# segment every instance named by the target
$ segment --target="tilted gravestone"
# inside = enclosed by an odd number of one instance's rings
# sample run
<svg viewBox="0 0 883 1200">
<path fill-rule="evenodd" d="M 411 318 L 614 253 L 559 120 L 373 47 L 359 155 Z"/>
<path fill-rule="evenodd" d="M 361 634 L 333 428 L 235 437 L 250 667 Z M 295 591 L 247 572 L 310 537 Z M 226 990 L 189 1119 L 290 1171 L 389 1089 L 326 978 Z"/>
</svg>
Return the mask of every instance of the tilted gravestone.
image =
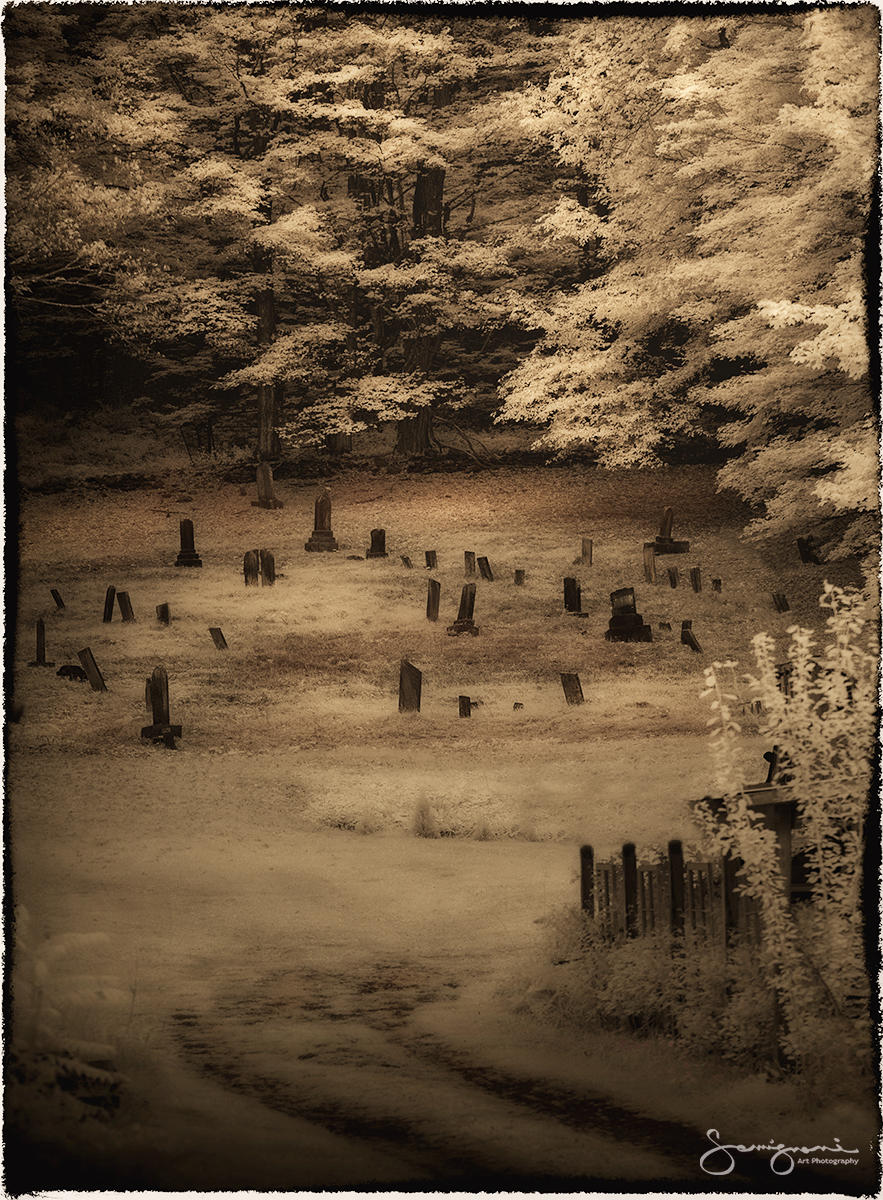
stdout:
<svg viewBox="0 0 883 1200">
<path fill-rule="evenodd" d="M 426 618 L 431 621 L 437 621 L 438 619 L 441 586 L 439 581 L 430 578 L 428 585 L 426 612 Z"/>
<path fill-rule="evenodd" d="M 652 628 L 644 623 L 641 614 L 637 613 L 634 588 L 617 589 L 610 594 L 612 614 L 608 630 L 605 634 L 605 640 L 620 642 L 652 642 Z"/>
<path fill-rule="evenodd" d="M 692 620 L 682 620 L 681 637 L 681 643 L 690 647 L 694 652 L 701 653 L 701 647 L 692 630 Z"/>
<path fill-rule="evenodd" d="M 115 604 L 116 590 L 114 585 L 110 585 L 106 591 L 103 614 L 103 623 L 111 623 Z"/>
<path fill-rule="evenodd" d="M 474 608 L 476 592 L 476 583 L 467 583 L 462 586 L 458 615 L 453 624 L 447 628 L 447 634 L 454 636 L 464 633 L 468 633 L 474 636 L 478 635 L 479 631 L 474 622 Z"/>
<path fill-rule="evenodd" d="M 258 498 L 252 505 L 266 509 L 281 509 L 284 505 L 275 495 L 272 467 L 267 463 L 262 463 L 257 466 L 256 479 Z"/>
<path fill-rule="evenodd" d="M 579 677 L 577 673 L 560 673 L 561 682 L 565 697 L 566 703 L 571 706 L 584 704 L 584 698 Z"/>
<path fill-rule="evenodd" d="M 41 617 L 36 623 L 36 637 L 35 660 L 30 663 L 29 666 L 50 667 L 55 667 L 55 662 L 46 662 L 45 633 L 45 623 Z"/>
<path fill-rule="evenodd" d="M 420 712 L 422 684 L 422 672 L 406 659 L 402 659 L 400 665 L 399 696 L 398 707 L 400 712 Z"/>
<path fill-rule="evenodd" d="M 65 606 L 64 602 L 58 590 L 51 587 L 50 592 L 58 610 L 64 610 Z"/>
<path fill-rule="evenodd" d="M 334 551 L 338 550 L 338 544 L 333 535 L 331 524 L 331 497 L 329 489 L 325 489 L 316 499 L 314 507 L 314 530 L 305 546 L 306 550 L 312 552 Z"/>
<path fill-rule="evenodd" d="M 176 566 L 195 567 L 202 567 L 202 560 L 195 550 L 193 521 L 187 518 L 180 521 L 180 550 L 176 560 Z"/>
<path fill-rule="evenodd" d="M 676 554 L 689 552 L 690 545 L 689 541 L 680 541 L 672 539 L 673 521 L 673 510 L 670 506 L 665 508 L 659 532 L 655 540 L 654 547 L 656 554 Z"/>
<path fill-rule="evenodd" d="M 481 577 L 482 578 L 489 581 L 494 581 L 494 575 L 486 556 L 480 556 L 477 561 Z"/>
<path fill-rule="evenodd" d="M 130 598 L 127 591 L 117 592 L 117 598 L 123 622 L 128 623 L 134 622 L 135 618 Z"/>
<path fill-rule="evenodd" d="M 149 693 L 153 720 L 151 725 L 141 728 L 141 738 L 157 744 L 161 742 L 168 749 L 177 749 L 174 739 L 182 737 L 182 727 L 178 725 L 171 725 L 170 717 L 168 676 L 164 667 L 157 666 L 149 682 Z"/>
<path fill-rule="evenodd" d="M 370 530 L 371 545 L 366 552 L 365 558 L 372 558 L 387 557 L 386 544 L 386 534 L 385 529 L 379 528 Z"/>
<path fill-rule="evenodd" d="M 275 583 L 276 575 L 274 554 L 269 550 L 265 549 L 261 549 L 259 553 L 259 560 L 262 586 L 273 586 Z"/>
<path fill-rule="evenodd" d="M 259 553 L 253 550 L 248 552 L 244 555 L 243 562 L 243 569 L 245 584 L 247 586 L 257 586 L 259 581 L 260 567 Z"/>
<path fill-rule="evenodd" d="M 95 661 L 94 657 L 90 648 L 86 648 L 77 652 L 77 655 L 89 681 L 92 690 L 100 692 L 106 692 L 107 688 L 102 675 Z"/>
<path fill-rule="evenodd" d="M 220 627 L 209 627 L 209 631 L 216 649 L 221 650 L 227 650 L 228 646 L 226 640 Z"/>
</svg>

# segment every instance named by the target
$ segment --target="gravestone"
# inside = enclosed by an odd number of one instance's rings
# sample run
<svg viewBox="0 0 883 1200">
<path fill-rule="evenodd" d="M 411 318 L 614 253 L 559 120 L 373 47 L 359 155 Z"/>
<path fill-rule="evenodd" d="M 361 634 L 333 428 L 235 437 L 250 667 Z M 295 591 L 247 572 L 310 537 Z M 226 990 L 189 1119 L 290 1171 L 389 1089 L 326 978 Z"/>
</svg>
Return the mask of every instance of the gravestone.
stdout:
<svg viewBox="0 0 883 1200">
<path fill-rule="evenodd" d="M 180 523 L 180 550 L 176 560 L 176 566 L 197 567 L 202 567 L 202 560 L 195 550 L 193 521 L 189 519 L 182 519 Z"/>
<path fill-rule="evenodd" d="M 426 611 L 426 618 L 431 621 L 437 621 L 438 619 L 440 596 L 441 587 L 440 582 L 430 578 L 428 581 L 428 587 Z"/>
<path fill-rule="evenodd" d="M 365 558 L 372 558 L 387 557 L 386 544 L 386 536 L 385 529 L 372 529 L 370 532 L 371 544 L 366 553 Z"/>
<path fill-rule="evenodd" d="M 257 586 L 259 581 L 260 565 L 259 555 L 257 551 L 252 550 L 247 552 L 244 556 L 243 561 L 243 567 L 245 586 Z"/>
<path fill-rule="evenodd" d="M 151 677 L 147 676 L 145 683 L 145 707 L 147 712 L 152 712 L 152 684 Z"/>
<path fill-rule="evenodd" d="M 575 561 L 591 566 L 593 562 L 593 539 L 584 537 L 581 540 L 581 550 L 579 558 Z"/>
<path fill-rule="evenodd" d="M 711 581 L 712 591 L 717 593 L 721 593 L 722 589 L 722 580 L 719 578 L 713 578 Z"/>
<path fill-rule="evenodd" d="M 690 545 L 689 541 L 675 541 L 672 536 L 673 524 L 673 510 L 670 506 L 665 508 L 659 532 L 655 540 L 654 547 L 656 554 L 676 554 L 689 552 Z"/>
<path fill-rule="evenodd" d="M 406 659 L 402 659 L 400 666 L 399 697 L 398 706 L 399 712 L 420 712 L 422 684 L 422 672 Z"/>
<path fill-rule="evenodd" d="M 275 563 L 275 558 L 273 553 L 269 550 L 265 549 L 261 549 L 259 553 L 259 560 L 262 586 L 273 586 L 276 578 Z"/>
<path fill-rule="evenodd" d="M 670 586 L 673 588 L 677 588 L 679 584 L 679 571 L 677 567 L 671 567 L 667 569 Z"/>
<path fill-rule="evenodd" d="M 523 586 L 525 581 L 525 569 L 516 569 L 514 573 L 514 582 L 515 586 Z"/>
<path fill-rule="evenodd" d="M 401 555 L 400 558 L 403 565 L 408 569 L 412 569 L 413 565 L 409 556 L 405 555 Z"/>
<path fill-rule="evenodd" d="M 107 688 L 102 675 L 95 661 L 94 657 L 90 648 L 86 648 L 77 652 L 77 656 L 85 672 L 93 691 L 106 692 Z"/>
<path fill-rule="evenodd" d="M 463 695 L 458 696 L 459 714 L 459 718 L 467 718 L 471 717 L 472 704 L 469 696 Z"/>
<path fill-rule="evenodd" d="M 106 591 L 103 614 L 103 623 L 111 623 L 115 604 L 116 590 L 114 585 L 110 585 Z"/>
<path fill-rule="evenodd" d="M 790 611 L 790 605 L 785 595 L 781 593 L 772 593 L 772 597 L 776 611 L 782 613 Z"/>
<path fill-rule="evenodd" d="M 474 576 L 476 572 L 476 557 L 475 552 L 468 551 L 464 551 L 464 564 L 466 576 Z"/>
<path fill-rule="evenodd" d="M 29 664 L 30 666 L 49 667 L 55 667 L 55 662 L 46 662 L 45 635 L 45 624 L 42 618 L 36 620 L 36 637 L 35 660 Z"/>
<path fill-rule="evenodd" d="M 159 622 L 165 625 L 170 625 L 170 610 L 168 602 L 156 606 L 156 615 Z"/>
<path fill-rule="evenodd" d="M 796 541 L 798 551 L 802 562 L 808 564 L 820 564 L 820 560 L 814 545 L 814 539 L 811 535 L 804 538 L 797 538 Z"/>
<path fill-rule="evenodd" d="M 64 602 L 58 590 L 51 587 L 50 592 L 58 610 L 64 610 L 65 606 Z"/>
<path fill-rule="evenodd" d="M 437 569 L 437 552 L 434 550 L 425 550 L 425 565 L 427 569 Z"/>
<path fill-rule="evenodd" d="M 275 495 L 272 469 L 270 465 L 262 462 L 257 466 L 256 479 L 258 498 L 252 505 L 266 509 L 281 509 L 284 505 Z"/>
<path fill-rule="evenodd" d="M 701 569 L 699 566 L 690 568 L 690 578 L 692 587 L 695 593 L 702 592 Z"/>
<path fill-rule="evenodd" d="M 584 699 L 580 681 L 578 674 L 574 673 L 560 673 L 560 676 L 566 702 L 569 706 L 580 705 L 584 703 Z"/>
<path fill-rule="evenodd" d="M 645 582 L 652 583 L 657 583 L 656 558 L 655 542 L 644 543 L 643 550 L 643 560 L 644 576 Z"/>
<path fill-rule="evenodd" d="M 610 593 L 612 613 L 605 639 L 609 641 L 624 642 L 652 642 L 652 628 L 644 624 L 642 616 L 636 610 L 635 590 L 631 588 L 623 588 Z"/>
<path fill-rule="evenodd" d="M 701 647 L 692 630 L 692 620 L 682 621 L 681 636 L 681 643 L 687 645 L 695 652 L 701 653 Z"/>
<path fill-rule="evenodd" d="M 329 489 L 325 489 L 316 499 L 314 509 L 314 530 L 305 546 L 306 550 L 312 552 L 334 551 L 338 550 L 338 544 L 334 538 L 331 526 L 331 497 Z"/>
<path fill-rule="evenodd" d="M 182 726 L 170 724 L 169 692 L 167 672 L 164 667 L 159 666 L 155 668 L 149 683 L 149 691 L 153 722 L 141 729 L 141 738 L 157 744 L 161 742 L 168 749 L 177 749 L 174 739 L 182 737 Z"/>
<path fill-rule="evenodd" d="M 220 627 L 209 627 L 209 632 L 213 640 L 213 642 L 217 650 L 227 650 L 228 646 Z"/>
<path fill-rule="evenodd" d="M 479 631 L 474 622 L 474 608 L 476 589 L 476 583 L 467 583 L 462 586 L 458 615 L 454 623 L 447 628 L 447 634 L 454 636 L 464 633 L 468 633 L 474 636 L 478 635 Z"/>
<path fill-rule="evenodd" d="M 664 630 L 671 631 L 671 623 L 668 621 L 661 621 L 657 623 L 660 630 Z"/>
<path fill-rule="evenodd" d="M 481 578 L 490 581 L 494 581 L 494 576 L 487 557 L 485 556 L 480 556 L 477 560 Z"/>
<path fill-rule="evenodd" d="M 129 595 L 127 591 L 117 592 L 117 598 L 123 622 L 130 623 L 135 621 L 134 614 Z"/>
<path fill-rule="evenodd" d="M 564 596 L 564 608 L 567 613 L 581 613 L 581 588 L 575 577 L 565 577 L 563 582 Z"/>
</svg>

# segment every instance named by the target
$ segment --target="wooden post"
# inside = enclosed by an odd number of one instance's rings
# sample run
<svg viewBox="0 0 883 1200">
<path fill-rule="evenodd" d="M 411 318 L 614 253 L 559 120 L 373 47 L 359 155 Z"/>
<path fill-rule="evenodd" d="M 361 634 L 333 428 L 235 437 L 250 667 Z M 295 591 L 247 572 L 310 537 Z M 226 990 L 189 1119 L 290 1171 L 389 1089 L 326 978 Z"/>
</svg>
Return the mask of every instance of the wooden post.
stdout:
<svg viewBox="0 0 883 1200">
<path fill-rule="evenodd" d="M 623 879 L 625 898 L 625 911 L 626 937 L 636 937 L 638 932 L 637 921 L 638 916 L 636 851 L 634 843 L 627 843 L 622 846 L 622 857 Z"/>
<path fill-rule="evenodd" d="M 428 582 L 428 586 L 426 610 L 426 619 L 432 621 L 437 621 L 438 619 L 441 586 L 439 581 L 431 579 Z"/>
<path fill-rule="evenodd" d="M 107 688 L 102 675 L 96 663 L 90 648 L 86 648 L 77 652 L 77 655 L 90 683 L 92 690 L 100 692 L 107 692 Z"/>
<path fill-rule="evenodd" d="M 668 844 L 668 863 L 670 886 L 670 927 L 673 936 L 684 936 L 684 864 L 682 843 L 678 840 L 671 840 Z"/>
<path fill-rule="evenodd" d="M 437 550 L 425 550 L 425 564 L 427 569 L 437 569 Z"/>
<path fill-rule="evenodd" d="M 422 672 L 411 664 L 408 660 L 402 658 L 400 666 L 399 697 L 399 712 L 420 712 L 422 686 Z"/>
<path fill-rule="evenodd" d="M 469 551 L 464 551 L 464 567 L 466 576 L 474 576 L 476 573 L 476 557 L 475 552 Z"/>
<path fill-rule="evenodd" d="M 163 603 L 156 606 L 156 617 L 159 622 L 165 625 L 170 625 L 170 609 L 168 603 Z"/>
<path fill-rule="evenodd" d="M 690 568 L 690 578 L 692 587 L 694 592 L 698 593 L 702 591 L 701 570 L 699 566 Z"/>
<path fill-rule="evenodd" d="M 569 706 L 581 705 L 584 701 L 584 698 L 579 677 L 577 673 L 561 673 L 560 677 L 565 696 L 566 702 Z"/>
<path fill-rule="evenodd" d="M 65 606 L 64 602 L 58 590 L 51 587 L 50 592 L 58 610 L 64 610 Z"/>
<path fill-rule="evenodd" d="M 515 569 L 514 574 L 514 582 L 515 586 L 523 586 L 525 581 L 525 570 L 521 569 Z"/>
<path fill-rule="evenodd" d="M 217 650 L 227 650 L 228 646 L 220 627 L 210 627 L 209 631 Z"/>
<path fill-rule="evenodd" d="M 258 552 L 253 550 L 248 552 L 244 555 L 243 562 L 243 567 L 245 583 L 246 586 L 258 586 L 260 565 Z"/>
<path fill-rule="evenodd" d="M 32 666 L 49 667 L 55 667 L 55 662 L 46 662 L 45 637 L 45 621 L 41 618 L 36 621 L 36 637 L 35 660 L 28 665 Z"/>
<path fill-rule="evenodd" d="M 276 576 L 275 569 L 275 558 L 273 553 L 269 550 L 265 549 L 261 549 L 259 553 L 259 557 L 262 586 L 274 586 Z"/>
<path fill-rule="evenodd" d="M 494 581 L 494 576 L 487 557 L 485 556 L 480 556 L 477 561 L 481 577 L 482 578 L 489 581 Z"/>
<path fill-rule="evenodd" d="M 459 713 L 459 718 L 470 718 L 472 706 L 470 697 L 467 695 L 461 695 L 458 697 Z"/>
<path fill-rule="evenodd" d="M 103 623 L 111 623 L 114 609 L 116 590 L 114 586 L 110 585 L 107 589 L 105 597 L 103 616 Z"/>
<path fill-rule="evenodd" d="M 671 567 L 667 569 L 670 586 L 673 588 L 677 588 L 679 584 L 679 569 L 676 567 Z"/>
<path fill-rule="evenodd" d="M 643 556 L 644 578 L 647 583 L 657 583 L 657 578 L 655 544 L 651 543 L 645 543 L 643 549 Z"/>
<path fill-rule="evenodd" d="M 582 911 L 591 917 L 595 915 L 594 883 L 594 861 L 593 846 L 584 844 L 580 849 L 580 906 Z"/>
<path fill-rule="evenodd" d="M 117 598 L 123 622 L 130 623 L 135 621 L 134 613 L 132 607 L 129 595 L 127 591 L 122 591 L 117 593 Z"/>
</svg>

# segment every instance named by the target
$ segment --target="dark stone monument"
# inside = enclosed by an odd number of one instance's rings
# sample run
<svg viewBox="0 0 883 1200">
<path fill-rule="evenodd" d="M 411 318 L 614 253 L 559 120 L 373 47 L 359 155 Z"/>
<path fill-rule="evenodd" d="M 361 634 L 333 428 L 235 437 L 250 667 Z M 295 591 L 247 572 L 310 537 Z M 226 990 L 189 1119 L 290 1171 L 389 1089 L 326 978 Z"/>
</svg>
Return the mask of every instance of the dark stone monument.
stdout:
<svg viewBox="0 0 883 1200">
<path fill-rule="evenodd" d="M 213 640 L 213 642 L 217 650 L 227 650 L 228 646 L 220 627 L 210 627 L 209 632 Z"/>
<path fill-rule="evenodd" d="M 259 553 L 259 560 L 262 586 L 273 586 L 276 578 L 275 563 L 275 558 L 273 553 L 269 550 L 265 549 L 261 549 Z"/>
<path fill-rule="evenodd" d="M 584 698 L 579 677 L 577 673 L 561 673 L 560 676 L 566 702 L 569 706 L 580 705 L 584 703 Z"/>
<path fill-rule="evenodd" d="M 690 568 L 690 578 L 692 587 L 694 592 L 698 593 L 702 591 L 701 569 L 699 566 Z"/>
<path fill-rule="evenodd" d="M 94 657 L 90 648 L 86 648 L 77 652 L 77 655 L 93 690 L 100 692 L 106 692 L 107 688 L 102 675 L 95 661 Z"/>
<path fill-rule="evenodd" d="M 154 671 L 149 682 L 149 691 L 153 723 L 141 728 L 141 738 L 157 744 L 161 742 L 168 749 L 177 749 L 174 739 L 182 737 L 182 726 L 170 724 L 169 692 L 167 671 L 159 665 Z"/>
<path fill-rule="evenodd" d="M 425 550 L 425 565 L 427 569 L 437 569 L 437 552 L 434 550 Z"/>
<path fill-rule="evenodd" d="M 427 619 L 431 621 L 437 621 L 438 619 L 441 586 L 439 581 L 430 578 L 428 585 L 426 612 Z"/>
<path fill-rule="evenodd" d="M 58 590 L 51 587 L 50 592 L 58 610 L 64 610 L 65 606 L 64 602 Z"/>
<path fill-rule="evenodd" d="M 681 637 L 681 643 L 690 647 L 694 652 L 701 653 L 701 647 L 692 630 L 692 620 L 682 620 Z"/>
<path fill-rule="evenodd" d="M 458 697 L 459 713 L 459 718 L 470 718 L 471 716 L 472 704 L 469 696 L 461 695 Z"/>
<path fill-rule="evenodd" d="M 283 503 L 276 498 L 273 485 L 273 474 L 271 466 L 267 463 L 263 462 L 257 466 L 256 479 L 258 498 L 252 505 L 266 509 L 279 509 L 283 508 Z"/>
<path fill-rule="evenodd" d="M 652 628 L 644 624 L 641 614 L 637 613 L 634 589 L 624 588 L 610 593 L 610 599 L 613 612 L 605 637 L 607 641 L 626 642 L 652 642 Z"/>
<path fill-rule="evenodd" d="M 156 606 L 156 615 L 159 622 L 165 625 L 169 625 L 171 621 L 169 603 L 164 603 Z"/>
<path fill-rule="evenodd" d="M 481 556 L 477 560 L 481 578 L 490 581 L 494 581 L 494 576 L 487 557 Z"/>
<path fill-rule="evenodd" d="M 576 614 L 581 613 L 581 588 L 575 577 L 565 577 L 563 582 L 564 596 L 564 607 L 566 612 Z"/>
<path fill-rule="evenodd" d="M 476 557 L 475 552 L 469 551 L 464 551 L 464 563 L 465 573 L 467 577 L 476 575 Z"/>
<path fill-rule="evenodd" d="M 679 571 L 677 567 L 667 568 L 667 572 L 671 588 L 677 588 L 679 584 Z"/>
<path fill-rule="evenodd" d="M 103 614 L 103 623 L 111 623 L 115 604 L 116 590 L 114 585 L 110 585 L 106 591 Z"/>
<path fill-rule="evenodd" d="M 672 507 L 666 507 L 663 516 L 659 533 L 655 539 L 654 548 L 656 554 L 676 554 L 689 552 L 690 541 L 677 541 L 672 538 L 673 522 L 673 511 Z"/>
<path fill-rule="evenodd" d="M 405 659 L 401 659 L 400 668 L 399 695 L 398 707 L 400 712 L 420 712 L 422 686 L 422 672 Z"/>
<path fill-rule="evenodd" d="M 117 598 L 123 622 L 130 623 L 135 621 L 134 613 L 129 595 L 127 591 L 117 592 Z"/>
<path fill-rule="evenodd" d="M 176 566 L 197 567 L 202 567 L 202 560 L 195 550 L 193 521 L 189 519 L 183 519 L 180 523 L 180 551 L 176 560 Z"/>
<path fill-rule="evenodd" d="M 243 568 L 245 583 L 246 586 L 257 586 L 259 581 L 260 567 L 260 563 L 259 556 L 257 551 L 252 550 L 247 552 L 244 556 L 243 561 Z"/>
<path fill-rule="evenodd" d="M 30 663 L 29 666 L 48 667 L 55 667 L 55 662 L 46 662 L 45 635 L 45 624 L 42 618 L 36 620 L 36 639 L 35 660 Z"/>
<path fill-rule="evenodd" d="M 458 615 L 454 623 L 447 628 L 447 634 L 455 636 L 465 632 L 477 636 L 480 630 L 475 625 L 473 617 L 476 589 L 476 583 L 466 583 L 462 589 Z"/>
<path fill-rule="evenodd" d="M 365 555 L 366 558 L 372 558 L 387 557 L 386 544 L 386 536 L 385 529 L 372 529 L 370 532 L 371 544 Z"/>
<path fill-rule="evenodd" d="M 409 556 L 405 555 L 401 555 L 400 558 L 403 565 L 408 569 L 412 569 L 413 565 Z"/>
<path fill-rule="evenodd" d="M 772 597 L 776 611 L 782 613 L 790 611 L 790 605 L 785 595 L 781 593 L 772 593 Z"/>
<path fill-rule="evenodd" d="M 514 582 L 515 586 L 523 586 L 525 581 L 525 569 L 516 569 L 514 573 Z"/>
<path fill-rule="evenodd" d="M 334 551 L 338 550 L 338 544 L 334 538 L 331 527 L 331 497 L 329 489 L 325 489 L 316 499 L 314 510 L 314 530 L 305 546 L 306 550 L 311 552 Z"/>
</svg>

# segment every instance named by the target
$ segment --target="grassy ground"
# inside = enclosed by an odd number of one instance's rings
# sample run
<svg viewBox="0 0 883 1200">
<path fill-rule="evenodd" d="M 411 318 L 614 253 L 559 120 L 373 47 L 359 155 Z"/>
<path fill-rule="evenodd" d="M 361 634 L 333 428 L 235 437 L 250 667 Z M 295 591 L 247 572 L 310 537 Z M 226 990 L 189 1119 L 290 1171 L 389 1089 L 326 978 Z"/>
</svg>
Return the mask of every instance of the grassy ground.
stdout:
<svg viewBox="0 0 883 1200">
<path fill-rule="evenodd" d="M 706 755 L 702 668 L 716 658 L 749 663 L 750 636 L 765 629 L 783 640 L 790 623 L 818 625 L 821 582 L 849 582 L 848 568 L 803 566 L 793 547 L 751 548 L 739 541 L 742 506 L 714 493 L 713 472 L 691 468 L 646 475 L 555 468 L 412 477 L 352 474 L 330 479 L 337 554 L 307 554 L 316 486 L 279 483 L 282 511 L 259 511 L 237 487 L 177 477 L 155 491 L 30 495 L 23 502 L 14 697 L 25 713 L 10 729 L 10 804 L 15 895 L 47 936 L 78 929 L 108 933 L 109 949 L 75 964 L 89 975 L 106 970 L 137 996 L 135 1025 L 158 1054 L 131 1052 L 133 1075 L 184 1071 L 175 1089 L 192 1100 L 183 1136 L 147 1170 L 156 1186 L 193 1186 L 210 1112 L 231 1131 L 230 1152 L 215 1158 L 212 1178 L 278 1187 L 418 1179 L 604 1178 L 683 1177 L 649 1135 L 627 1155 L 589 1129 L 567 1136 L 548 1112 L 528 1119 L 511 1098 L 480 1096 L 413 1042 L 417 1011 L 465 988 L 531 962 L 543 915 L 576 895 L 576 844 L 590 840 L 602 854 L 631 839 L 641 847 L 693 833 L 687 802 L 714 789 Z M 675 536 L 691 540 L 691 553 L 660 563 L 702 567 L 704 591 L 643 583 L 641 543 L 655 534 L 664 504 L 675 508 Z M 172 717 L 185 731 L 177 754 L 141 744 L 145 678 L 159 662 L 169 671 Z M 48 657 L 60 665 L 90 645 L 109 685 L 105 695 L 30 666 L 36 617 L 46 619 Z M 446 636 L 463 581 L 463 550 L 489 556 L 497 581 L 477 583 L 477 638 Z M 655 635 L 652 645 L 606 643 L 610 590 L 630 584 Z M 256 545 L 273 549 L 280 578 L 271 590 L 243 587 L 241 554 Z M 402 656 L 424 671 L 423 712 L 400 716 L 395 699 Z M 181 1128 L 181 1117 L 156 1081 L 142 1129 Z M 100 622 L 106 586 L 130 592 L 137 623 Z M 181 517 L 193 517 L 202 569 L 175 569 Z M 435 1034 L 501 1018 L 484 993 Z M 747 717 L 742 751 L 746 778 L 762 778 L 764 743 Z M 562 577 L 573 572 L 582 580 L 584 619 L 563 615 Z M 278 1113 L 306 1115 L 332 1132 L 287 1129 L 295 1149 L 283 1152 Z M 568 709 L 557 674 L 579 671 L 587 703 Z M 358 562 L 376 525 L 386 528 L 389 559 Z M 451 839 L 416 839 L 411 831 L 420 805 Z M 426 579 L 443 586 L 439 624 L 425 620 Z M 679 621 L 689 618 L 704 651 L 697 655 L 679 643 Z M 582 535 L 594 538 L 594 565 L 573 567 Z M 468 721 L 457 717 L 461 692 L 482 702 Z M 253 1138 L 231 1132 L 246 1095 L 254 1102 L 243 1119 Z M 221 625 L 231 648 L 216 652 L 207 630 Z M 770 591 L 786 592 L 792 612 L 776 614 Z M 166 629 L 153 616 L 168 601 L 174 620 Z M 424 549 L 438 551 L 438 571 L 422 568 Z M 713 1077 L 721 1097 L 734 1085 L 720 1070 Z M 150 1187 L 122 1169 L 105 1177 Z M 678 1073 L 658 1065 L 662 1093 Z M 59 588 L 67 608 L 56 612 L 48 588 Z M 528 572 L 523 589 L 511 582 L 518 567 Z M 380 1016 L 365 998 L 386 996 Z"/>
</svg>

